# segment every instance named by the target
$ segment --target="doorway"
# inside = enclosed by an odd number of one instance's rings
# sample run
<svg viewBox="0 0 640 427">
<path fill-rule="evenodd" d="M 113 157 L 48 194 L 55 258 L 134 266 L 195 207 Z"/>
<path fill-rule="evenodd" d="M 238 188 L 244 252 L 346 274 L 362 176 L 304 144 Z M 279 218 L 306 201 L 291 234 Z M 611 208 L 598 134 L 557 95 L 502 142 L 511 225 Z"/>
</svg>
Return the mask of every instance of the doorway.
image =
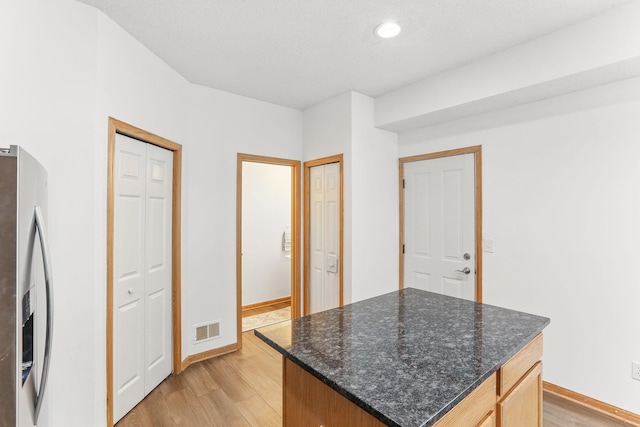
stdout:
<svg viewBox="0 0 640 427">
<path fill-rule="evenodd" d="M 152 205 L 164 198 L 165 202 L 159 203 L 168 205 L 162 214 L 156 218 L 166 217 L 167 228 L 163 229 L 164 237 L 170 244 L 170 252 L 162 255 L 168 271 L 167 288 L 162 294 L 171 312 L 164 327 L 169 329 L 168 334 L 171 342 L 164 350 L 165 355 L 172 360 L 168 365 L 175 375 L 182 371 L 181 344 L 180 275 L 181 271 L 180 258 L 181 247 L 180 236 L 181 184 L 181 171 L 182 147 L 178 144 L 115 119 L 109 117 L 108 142 L 107 224 L 107 352 L 106 356 L 107 366 L 107 425 L 111 427 L 114 423 L 114 372 L 116 364 L 115 355 L 117 345 L 114 342 L 115 322 L 114 309 L 121 293 L 134 295 L 137 289 L 133 286 L 123 287 L 115 283 L 122 277 L 116 277 L 117 264 L 116 257 L 120 252 L 116 253 L 117 246 L 116 213 L 116 185 L 123 165 L 116 171 L 117 157 L 117 139 L 129 140 L 149 148 L 154 154 L 150 155 L 151 160 L 147 176 L 156 183 L 163 181 L 164 194 L 169 197 L 153 195 Z M 134 160 L 129 163 L 132 171 L 131 175 L 141 174 L 143 165 L 138 166 Z M 152 297 L 157 299 L 151 304 L 156 309 L 159 293 L 155 292 Z M 152 267 L 150 271 L 156 272 L 162 269 Z M 169 153 L 167 157 L 159 152 Z M 172 165 L 167 164 L 170 158 Z M 168 169 L 163 168 L 163 162 Z M 145 259 L 151 259 L 144 255 Z"/>
<path fill-rule="evenodd" d="M 305 220 L 304 249 L 304 314 L 306 315 L 344 305 L 343 284 L 343 172 L 343 154 L 305 162 L 304 177 Z"/>
<path fill-rule="evenodd" d="M 237 283 L 237 309 L 238 347 L 242 345 L 241 335 L 243 331 L 242 312 L 249 309 L 266 311 L 265 307 L 279 307 L 290 300 L 291 318 L 300 317 L 300 263 L 299 259 L 300 253 L 300 161 L 253 155 L 239 153 L 237 159 L 237 216 L 236 221 L 237 263 L 236 267 Z"/>
<path fill-rule="evenodd" d="M 403 158 L 399 159 L 400 181 L 400 287 L 409 286 L 482 302 L 482 196 L 481 173 L 481 146 L 465 148 Z"/>
</svg>

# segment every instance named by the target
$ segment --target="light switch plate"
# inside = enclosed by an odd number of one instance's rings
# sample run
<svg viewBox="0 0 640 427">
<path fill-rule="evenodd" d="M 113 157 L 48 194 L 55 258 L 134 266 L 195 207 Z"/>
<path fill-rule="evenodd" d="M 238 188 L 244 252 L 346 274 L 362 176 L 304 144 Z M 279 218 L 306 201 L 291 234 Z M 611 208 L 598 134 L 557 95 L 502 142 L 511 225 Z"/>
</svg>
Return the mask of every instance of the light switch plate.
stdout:
<svg viewBox="0 0 640 427">
<path fill-rule="evenodd" d="M 485 238 L 483 242 L 483 248 L 484 252 L 490 253 L 494 253 L 494 240 L 489 238 Z"/>
</svg>

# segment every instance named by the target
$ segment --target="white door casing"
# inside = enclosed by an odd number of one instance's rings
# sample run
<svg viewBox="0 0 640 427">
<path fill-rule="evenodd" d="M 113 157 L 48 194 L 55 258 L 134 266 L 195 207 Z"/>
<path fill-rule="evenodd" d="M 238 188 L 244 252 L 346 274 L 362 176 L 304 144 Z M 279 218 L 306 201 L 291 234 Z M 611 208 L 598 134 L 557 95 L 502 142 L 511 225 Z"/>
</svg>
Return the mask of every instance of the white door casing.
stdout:
<svg viewBox="0 0 640 427">
<path fill-rule="evenodd" d="M 340 306 L 340 278 L 339 269 L 343 267 L 339 265 L 340 237 L 340 167 L 339 162 L 310 167 L 310 187 L 309 191 L 310 203 L 310 240 L 309 244 L 310 252 L 310 288 L 309 292 L 310 304 L 310 314 Z"/>
<path fill-rule="evenodd" d="M 475 163 L 474 154 L 463 154 L 404 163 L 404 286 L 417 288 L 476 301 L 475 182 Z"/>
<path fill-rule="evenodd" d="M 118 420 L 140 401 L 171 372 L 172 363 L 171 342 L 171 240 L 172 152 L 150 145 L 120 134 L 116 134 L 114 220 L 113 351 L 114 421 Z"/>
</svg>

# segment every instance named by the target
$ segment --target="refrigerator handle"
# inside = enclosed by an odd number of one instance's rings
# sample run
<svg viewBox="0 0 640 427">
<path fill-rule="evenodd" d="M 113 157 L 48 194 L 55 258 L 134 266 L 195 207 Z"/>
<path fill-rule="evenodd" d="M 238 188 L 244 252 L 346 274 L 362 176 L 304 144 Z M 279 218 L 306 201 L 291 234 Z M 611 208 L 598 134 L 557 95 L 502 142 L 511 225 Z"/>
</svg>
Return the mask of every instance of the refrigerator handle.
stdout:
<svg viewBox="0 0 640 427">
<path fill-rule="evenodd" d="M 49 372 L 49 368 L 51 356 L 52 330 L 53 326 L 52 285 L 52 281 L 50 257 L 49 247 L 47 241 L 47 237 L 44 221 L 44 217 L 40 206 L 35 206 L 35 224 L 39 237 L 42 252 L 44 271 L 46 295 L 46 327 L 45 340 L 44 357 L 42 375 L 38 392 L 36 395 L 35 410 L 35 424 L 37 424 L 39 413 L 42 405 Z"/>
</svg>

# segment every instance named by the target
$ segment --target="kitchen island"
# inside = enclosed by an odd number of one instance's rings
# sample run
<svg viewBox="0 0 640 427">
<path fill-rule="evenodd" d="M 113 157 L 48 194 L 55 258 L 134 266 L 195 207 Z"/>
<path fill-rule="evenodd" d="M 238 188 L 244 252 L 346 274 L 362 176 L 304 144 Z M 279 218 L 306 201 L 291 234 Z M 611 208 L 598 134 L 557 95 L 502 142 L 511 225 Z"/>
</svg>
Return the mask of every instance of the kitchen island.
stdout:
<svg viewBox="0 0 640 427">
<path fill-rule="evenodd" d="M 352 427 L 495 426 L 516 427 L 541 426 L 542 390 L 541 358 L 542 354 L 542 330 L 550 323 L 547 318 L 408 288 L 367 300 L 259 329 L 255 334 L 283 355 L 283 427 Z"/>
</svg>

